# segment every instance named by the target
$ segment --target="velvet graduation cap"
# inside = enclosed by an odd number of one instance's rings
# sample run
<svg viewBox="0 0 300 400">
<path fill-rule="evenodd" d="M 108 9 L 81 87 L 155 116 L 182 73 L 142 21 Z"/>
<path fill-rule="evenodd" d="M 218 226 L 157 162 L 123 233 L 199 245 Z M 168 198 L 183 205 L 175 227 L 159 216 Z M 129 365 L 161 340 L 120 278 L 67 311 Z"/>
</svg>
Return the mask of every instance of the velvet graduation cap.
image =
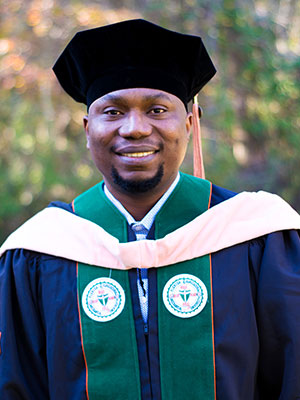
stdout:
<svg viewBox="0 0 300 400">
<path fill-rule="evenodd" d="M 178 33 L 141 19 L 121 22 L 93 29 L 78 32 L 69 43 L 56 62 L 53 69 L 62 87 L 74 100 L 86 104 L 88 108 L 98 98 L 106 94 L 117 90 L 131 88 L 149 88 L 163 90 L 176 96 L 186 105 L 192 99 L 213 76 L 216 71 L 200 37 Z"/>
</svg>

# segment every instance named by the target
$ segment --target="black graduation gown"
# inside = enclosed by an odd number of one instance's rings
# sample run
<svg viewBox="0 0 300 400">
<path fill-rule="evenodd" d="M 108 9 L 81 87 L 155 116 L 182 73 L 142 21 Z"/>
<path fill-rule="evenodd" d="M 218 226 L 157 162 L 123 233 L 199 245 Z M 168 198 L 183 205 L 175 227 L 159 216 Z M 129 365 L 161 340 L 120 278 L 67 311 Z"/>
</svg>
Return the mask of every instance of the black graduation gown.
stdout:
<svg viewBox="0 0 300 400">
<path fill-rule="evenodd" d="M 298 231 L 277 232 L 242 243 L 212 254 L 212 281 L 213 291 L 217 400 L 290 400 L 300 398 L 300 245 Z M 81 342 L 77 298 L 77 282 L 75 262 L 22 249 L 7 251 L 0 260 L 0 329 L 1 333 L 0 378 L 0 400 L 86 399 L 86 374 Z M 156 294 L 155 269 L 150 269 L 149 274 L 149 331 L 146 342 L 135 288 L 136 278 L 134 271 L 130 273 L 141 375 L 142 399 L 160 399 L 159 364 L 158 358 Z M 235 194 L 213 185 L 211 207 Z M 62 207 L 72 212 L 72 206 L 54 202 L 51 206 Z"/>
</svg>

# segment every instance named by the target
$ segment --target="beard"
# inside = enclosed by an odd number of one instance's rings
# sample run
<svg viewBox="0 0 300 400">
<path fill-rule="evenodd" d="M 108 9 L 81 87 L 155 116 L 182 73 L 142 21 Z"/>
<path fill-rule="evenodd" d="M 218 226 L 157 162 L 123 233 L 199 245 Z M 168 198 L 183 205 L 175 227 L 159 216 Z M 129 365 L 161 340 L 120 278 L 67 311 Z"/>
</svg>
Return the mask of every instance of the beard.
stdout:
<svg viewBox="0 0 300 400">
<path fill-rule="evenodd" d="M 155 175 L 151 178 L 143 180 L 135 180 L 123 179 L 119 174 L 115 167 L 112 167 L 111 173 L 114 183 L 120 187 L 125 192 L 133 194 L 144 193 L 153 189 L 159 184 L 162 178 L 164 173 L 164 169 L 162 163 L 158 169 Z"/>
</svg>

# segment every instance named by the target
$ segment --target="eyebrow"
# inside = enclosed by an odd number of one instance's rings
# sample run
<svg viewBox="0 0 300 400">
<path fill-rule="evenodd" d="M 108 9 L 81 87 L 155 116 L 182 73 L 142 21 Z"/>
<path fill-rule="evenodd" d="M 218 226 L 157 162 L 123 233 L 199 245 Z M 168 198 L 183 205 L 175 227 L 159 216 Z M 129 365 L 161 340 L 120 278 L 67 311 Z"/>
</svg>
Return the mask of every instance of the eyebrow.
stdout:
<svg viewBox="0 0 300 400">
<path fill-rule="evenodd" d="M 118 95 L 110 93 L 110 94 L 105 95 L 101 98 L 101 102 L 110 101 L 120 104 L 126 105 L 127 103 L 126 99 L 121 95 Z M 149 102 L 151 102 L 162 99 L 167 101 L 172 102 L 170 97 L 167 94 L 163 93 L 159 93 L 159 94 L 143 96 L 143 100 Z"/>
</svg>

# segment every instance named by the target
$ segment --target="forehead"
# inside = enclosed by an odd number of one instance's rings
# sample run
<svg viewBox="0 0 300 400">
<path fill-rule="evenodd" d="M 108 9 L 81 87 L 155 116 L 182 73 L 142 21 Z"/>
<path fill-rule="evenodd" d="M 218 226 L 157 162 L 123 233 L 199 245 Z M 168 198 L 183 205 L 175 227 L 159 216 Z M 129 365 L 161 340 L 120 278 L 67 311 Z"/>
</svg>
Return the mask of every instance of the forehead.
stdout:
<svg viewBox="0 0 300 400">
<path fill-rule="evenodd" d="M 184 107 L 183 102 L 179 98 L 172 94 L 158 89 L 144 88 L 130 88 L 128 89 L 123 89 L 111 92 L 97 99 L 91 104 L 90 109 L 95 106 L 111 102 L 114 103 L 121 102 L 125 102 L 131 105 L 137 105 L 141 103 L 150 102 L 164 102 L 172 104 L 175 106 L 180 106 Z"/>
</svg>

